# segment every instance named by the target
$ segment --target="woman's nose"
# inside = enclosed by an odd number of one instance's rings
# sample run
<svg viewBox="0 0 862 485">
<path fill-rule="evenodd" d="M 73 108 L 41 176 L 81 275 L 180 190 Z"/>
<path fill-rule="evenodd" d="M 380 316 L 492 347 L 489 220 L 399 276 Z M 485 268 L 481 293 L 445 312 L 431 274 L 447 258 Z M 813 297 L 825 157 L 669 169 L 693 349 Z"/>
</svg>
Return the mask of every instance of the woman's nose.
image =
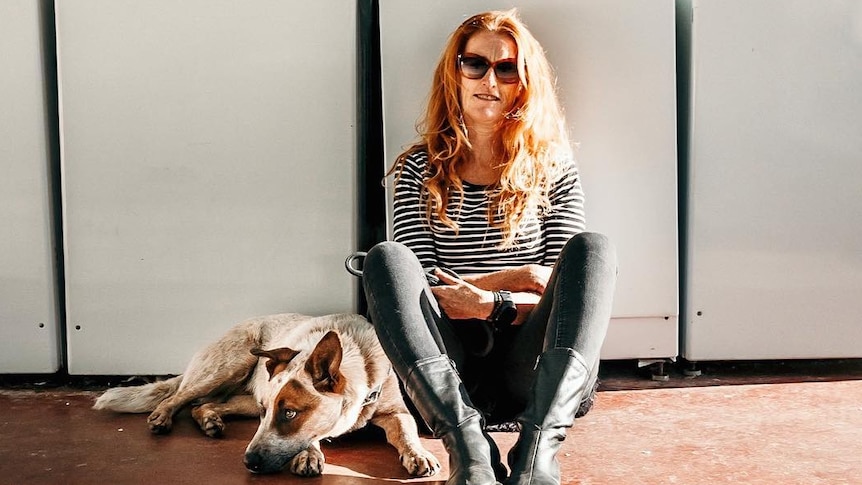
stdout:
<svg viewBox="0 0 862 485">
<path fill-rule="evenodd" d="M 484 82 L 487 78 L 487 82 L 489 87 L 493 87 L 497 85 L 497 79 L 495 71 L 493 68 L 489 68 L 485 75 L 482 79 Z"/>
</svg>

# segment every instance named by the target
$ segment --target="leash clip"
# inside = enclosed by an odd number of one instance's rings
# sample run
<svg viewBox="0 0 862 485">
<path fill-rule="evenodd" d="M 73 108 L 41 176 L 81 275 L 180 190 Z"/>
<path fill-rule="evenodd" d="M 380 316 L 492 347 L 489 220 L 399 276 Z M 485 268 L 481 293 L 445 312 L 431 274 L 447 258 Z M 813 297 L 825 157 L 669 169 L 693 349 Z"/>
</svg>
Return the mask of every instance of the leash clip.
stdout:
<svg viewBox="0 0 862 485">
<path fill-rule="evenodd" d="M 379 384 L 372 389 L 369 393 L 365 399 L 362 404 L 363 407 L 371 404 L 377 402 L 380 396 L 382 389 L 382 384 Z"/>
</svg>

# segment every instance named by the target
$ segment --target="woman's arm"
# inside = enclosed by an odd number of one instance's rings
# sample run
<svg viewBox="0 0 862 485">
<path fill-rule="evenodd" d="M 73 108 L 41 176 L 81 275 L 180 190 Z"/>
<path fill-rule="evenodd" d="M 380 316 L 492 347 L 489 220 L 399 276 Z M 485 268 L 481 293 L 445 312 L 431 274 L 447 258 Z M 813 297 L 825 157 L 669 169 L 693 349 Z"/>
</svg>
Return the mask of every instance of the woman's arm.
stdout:
<svg viewBox="0 0 862 485">
<path fill-rule="evenodd" d="M 516 292 L 532 293 L 541 296 L 544 292 L 552 271 L 551 267 L 535 264 L 531 264 L 480 275 L 466 276 L 463 280 L 481 289 L 494 291 L 505 290 Z"/>
<path fill-rule="evenodd" d="M 448 286 L 434 291 L 447 314 L 454 318 L 487 318 L 493 308 L 493 291 L 505 290 L 512 292 L 512 297 L 518 308 L 517 324 L 522 322 L 524 318 L 535 305 L 544 292 L 552 272 L 552 267 L 556 262 L 562 249 L 572 236 L 585 230 L 584 197 L 576 164 L 571 160 L 564 173 L 554 184 L 549 195 L 552 206 L 550 212 L 541 223 L 545 242 L 545 252 L 542 264 L 530 264 L 480 275 L 474 275 L 456 279 L 449 278 Z M 452 313 L 463 316 L 456 317 Z M 441 280 L 446 281 L 446 275 Z"/>
<path fill-rule="evenodd" d="M 552 267 L 558 258 L 561 251 L 570 238 L 586 229 L 584 206 L 584 195 L 581 185 L 577 166 L 574 161 L 570 159 L 562 176 L 554 182 L 549 194 L 551 209 L 542 222 L 542 229 L 545 241 L 545 253 L 543 265 Z"/>
<path fill-rule="evenodd" d="M 416 152 L 406 158 L 396 179 L 394 194 L 393 239 L 410 248 L 420 261 L 423 267 L 432 267 L 437 265 L 437 256 L 430 228 L 425 221 L 424 209 L 422 205 L 421 196 L 424 168 L 427 159 L 423 152 Z"/>
<path fill-rule="evenodd" d="M 518 290 L 511 286 L 492 287 L 484 288 L 461 278 L 443 271 L 437 270 L 436 275 L 443 285 L 431 287 L 432 292 L 449 318 L 457 320 L 466 319 L 488 319 L 494 307 L 494 292 L 503 289 L 507 290 L 512 292 L 512 298 L 518 309 L 518 315 L 513 324 L 518 325 L 522 323 L 527 315 L 538 302 L 541 297 L 541 292 Z M 487 278 L 489 282 L 499 282 L 505 284 L 514 284 L 523 277 L 516 275 L 530 270 L 526 268 L 535 266 L 534 270 L 550 275 L 550 269 L 537 265 L 527 265 L 522 267 L 498 272 L 472 278 Z M 539 282 L 543 293 L 547 280 L 546 276 L 543 282 Z"/>
</svg>

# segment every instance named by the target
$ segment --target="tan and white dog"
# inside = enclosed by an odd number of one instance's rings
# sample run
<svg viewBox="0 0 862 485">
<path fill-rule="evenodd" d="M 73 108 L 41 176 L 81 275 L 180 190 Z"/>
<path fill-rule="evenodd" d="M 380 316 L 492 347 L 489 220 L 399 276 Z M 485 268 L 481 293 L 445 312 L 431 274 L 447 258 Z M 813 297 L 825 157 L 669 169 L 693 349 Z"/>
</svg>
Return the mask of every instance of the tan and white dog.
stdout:
<svg viewBox="0 0 862 485">
<path fill-rule="evenodd" d="M 236 325 L 219 340 L 196 354 L 182 375 L 166 380 L 140 386 L 109 389 L 96 400 L 94 408 L 122 412 L 149 412 L 148 425 L 153 433 L 165 433 L 171 429 L 173 416 L 186 405 L 193 404 L 191 415 L 208 436 L 219 437 L 224 431 L 223 415 L 260 416 L 260 424 L 245 453 L 245 466 L 254 473 L 278 472 L 288 465 L 293 474 L 315 477 L 323 471 L 324 457 L 319 445 L 320 440 L 341 435 L 371 423 L 385 430 L 387 441 L 397 449 L 402 464 L 412 476 L 434 475 L 441 465 L 420 443 L 415 420 L 405 406 L 396 377 L 370 323 L 361 316 L 349 314 L 312 317 L 296 314 L 282 314 L 247 320 Z"/>
</svg>

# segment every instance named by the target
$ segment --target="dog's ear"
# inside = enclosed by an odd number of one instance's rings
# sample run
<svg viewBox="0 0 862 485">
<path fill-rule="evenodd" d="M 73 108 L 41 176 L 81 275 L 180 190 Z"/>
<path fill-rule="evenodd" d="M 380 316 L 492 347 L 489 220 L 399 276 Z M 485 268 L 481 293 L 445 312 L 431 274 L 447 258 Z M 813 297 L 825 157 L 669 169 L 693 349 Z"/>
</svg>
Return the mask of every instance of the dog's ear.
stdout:
<svg viewBox="0 0 862 485">
<path fill-rule="evenodd" d="M 286 347 L 270 350 L 254 349 L 250 350 L 252 354 L 258 357 L 262 357 L 268 359 L 265 365 L 271 381 L 273 376 L 284 369 L 284 367 L 300 352 Z"/>
<path fill-rule="evenodd" d="M 335 331 L 329 331 L 320 341 L 314 349 L 306 363 L 305 369 L 311 376 L 315 389 L 320 392 L 328 392 L 341 393 L 345 386 L 345 380 L 340 371 L 343 352 L 339 337 Z"/>
</svg>

